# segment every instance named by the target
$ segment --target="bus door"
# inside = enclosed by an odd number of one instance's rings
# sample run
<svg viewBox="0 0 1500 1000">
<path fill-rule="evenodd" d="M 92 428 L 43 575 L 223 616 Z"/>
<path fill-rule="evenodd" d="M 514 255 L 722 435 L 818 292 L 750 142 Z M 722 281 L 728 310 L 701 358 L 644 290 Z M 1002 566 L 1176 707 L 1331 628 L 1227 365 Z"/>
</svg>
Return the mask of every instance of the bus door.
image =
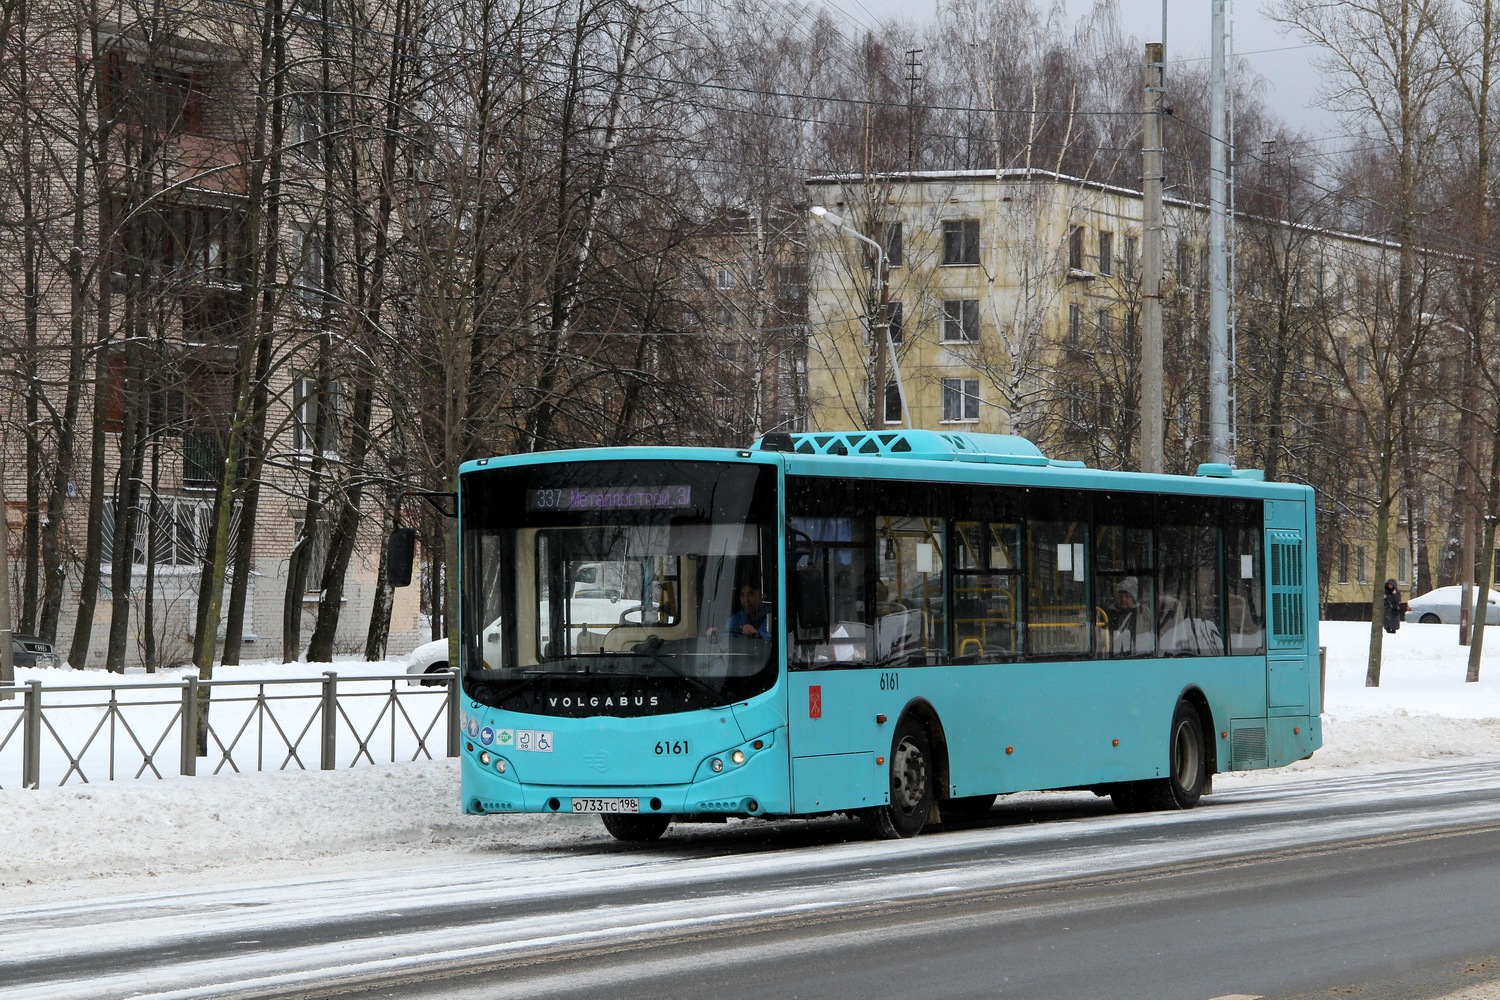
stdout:
<svg viewBox="0 0 1500 1000">
<path fill-rule="evenodd" d="M 1306 509 L 1302 502 L 1278 500 L 1265 502 L 1268 625 L 1267 632 L 1267 688 L 1269 717 L 1304 716 L 1309 712 L 1311 684 L 1308 607 L 1308 588 L 1316 584 L 1307 578 L 1307 560 L 1305 528 Z"/>
<path fill-rule="evenodd" d="M 884 755 L 875 748 L 882 738 L 876 716 L 890 709 L 881 704 L 878 679 L 868 668 L 879 636 L 869 627 L 868 519 L 844 516 L 793 516 L 791 523 L 788 601 L 790 611 L 788 697 L 788 737 L 791 750 L 793 809 L 800 814 L 870 807 L 885 804 L 886 773 L 876 761 Z"/>
</svg>

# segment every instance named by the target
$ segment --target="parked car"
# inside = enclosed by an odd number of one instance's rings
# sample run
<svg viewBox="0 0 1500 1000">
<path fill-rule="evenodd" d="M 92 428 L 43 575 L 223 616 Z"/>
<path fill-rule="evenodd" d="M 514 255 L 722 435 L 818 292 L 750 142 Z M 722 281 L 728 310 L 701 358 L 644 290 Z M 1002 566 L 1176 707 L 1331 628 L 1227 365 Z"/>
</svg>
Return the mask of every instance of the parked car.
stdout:
<svg viewBox="0 0 1500 1000">
<path fill-rule="evenodd" d="M 448 656 L 448 639 L 442 638 L 417 646 L 406 658 L 406 672 L 409 676 L 408 684 L 438 687 L 444 683 L 442 679 L 429 678 L 425 675 L 449 671 L 450 666 Z M 497 662 L 499 653 L 501 620 L 497 618 L 486 630 L 484 645 L 486 659 Z"/>
<path fill-rule="evenodd" d="M 54 668 L 60 665 L 60 660 L 54 652 L 51 644 L 38 637 L 13 632 L 13 665 L 18 668 Z"/>
<path fill-rule="evenodd" d="M 444 682 L 439 679 L 428 679 L 425 675 L 448 671 L 449 646 L 446 637 L 421 644 L 406 656 L 406 673 L 411 676 L 408 683 L 415 685 L 436 686 Z"/>
<path fill-rule="evenodd" d="M 1404 618 L 1405 622 L 1432 624 L 1459 624 L 1462 587 L 1455 585 L 1436 588 L 1428 593 L 1409 599 L 1407 612 Z M 1486 623 L 1490 625 L 1500 624 L 1500 594 L 1491 588 L 1486 595 L 1488 605 Z M 1477 598 L 1478 592 L 1476 587 L 1471 599 Z"/>
</svg>

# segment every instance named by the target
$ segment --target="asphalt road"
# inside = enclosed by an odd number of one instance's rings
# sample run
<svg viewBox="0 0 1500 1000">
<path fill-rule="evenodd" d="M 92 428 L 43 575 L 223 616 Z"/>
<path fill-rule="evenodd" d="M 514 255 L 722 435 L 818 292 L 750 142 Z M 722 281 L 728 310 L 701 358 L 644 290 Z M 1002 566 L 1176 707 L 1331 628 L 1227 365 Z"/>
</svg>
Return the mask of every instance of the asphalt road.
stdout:
<svg viewBox="0 0 1500 1000">
<path fill-rule="evenodd" d="M 570 853 L 505 854 L 498 845 L 456 847 L 453 855 L 355 879 L 301 877 L 136 899 L 73 901 L 0 915 L 0 979 L 9 997 L 169 995 L 177 997 L 335 996 L 588 998 L 901 996 L 1058 998 L 1383 997 L 1417 1000 L 1500 979 L 1500 760 L 1353 776 L 1313 776 L 1213 795 L 1192 812 L 1122 816 L 1089 795 L 1026 796 L 1001 801 L 986 818 L 894 843 L 865 841 L 845 822 L 701 827 L 646 848 L 605 845 Z"/>
</svg>

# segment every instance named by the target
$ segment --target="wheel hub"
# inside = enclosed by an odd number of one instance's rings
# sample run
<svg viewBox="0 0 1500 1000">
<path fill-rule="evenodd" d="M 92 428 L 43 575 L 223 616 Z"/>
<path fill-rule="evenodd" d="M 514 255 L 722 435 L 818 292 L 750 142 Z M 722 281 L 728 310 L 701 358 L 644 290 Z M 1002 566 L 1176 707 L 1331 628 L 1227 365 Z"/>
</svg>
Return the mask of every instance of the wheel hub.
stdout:
<svg viewBox="0 0 1500 1000">
<path fill-rule="evenodd" d="M 918 807 L 925 797 L 927 782 L 925 760 L 920 749 L 908 740 L 903 740 L 896 750 L 892 764 L 892 805 L 907 814 Z"/>
</svg>

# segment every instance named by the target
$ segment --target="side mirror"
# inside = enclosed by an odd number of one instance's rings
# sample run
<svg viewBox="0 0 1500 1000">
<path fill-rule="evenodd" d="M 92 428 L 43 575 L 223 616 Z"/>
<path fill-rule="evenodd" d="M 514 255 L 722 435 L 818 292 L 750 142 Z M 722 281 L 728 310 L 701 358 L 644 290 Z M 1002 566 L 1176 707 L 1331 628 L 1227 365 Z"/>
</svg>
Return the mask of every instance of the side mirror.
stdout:
<svg viewBox="0 0 1500 1000">
<path fill-rule="evenodd" d="M 411 583 L 415 551 L 416 529 L 408 527 L 394 529 L 387 540 L 386 567 L 387 581 L 394 587 L 404 587 Z"/>
<path fill-rule="evenodd" d="M 803 632 L 826 632 L 829 625 L 827 588 L 826 580 L 821 568 L 798 569 L 792 576 L 791 610 L 797 629 Z"/>
</svg>

